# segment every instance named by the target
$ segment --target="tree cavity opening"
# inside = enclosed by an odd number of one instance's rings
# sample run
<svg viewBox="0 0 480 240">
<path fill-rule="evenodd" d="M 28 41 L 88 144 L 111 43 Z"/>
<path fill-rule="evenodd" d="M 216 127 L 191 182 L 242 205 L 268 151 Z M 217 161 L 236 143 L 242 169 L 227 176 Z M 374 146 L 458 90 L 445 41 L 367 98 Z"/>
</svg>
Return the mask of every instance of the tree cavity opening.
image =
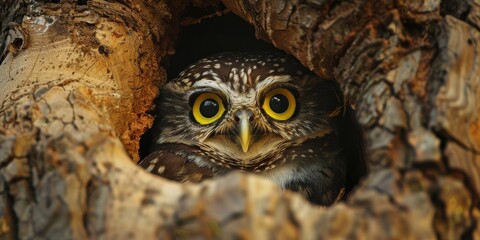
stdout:
<svg viewBox="0 0 480 240">
<path fill-rule="evenodd" d="M 255 32 L 255 28 L 239 17 L 228 11 L 216 9 L 209 9 L 190 7 L 185 10 L 180 20 L 178 37 L 175 42 L 175 53 L 164 60 L 162 64 L 167 72 L 168 80 L 172 80 L 184 69 L 189 65 L 198 60 L 205 57 L 224 52 L 272 52 L 281 51 L 270 43 L 256 38 Z M 347 194 L 357 185 L 362 177 L 365 176 L 367 171 L 364 158 L 363 149 L 363 133 L 347 100 L 345 100 L 344 117 L 341 124 L 345 127 L 340 130 L 344 136 L 341 140 L 346 149 L 345 154 L 347 155 L 346 184 L 345 189 Z M 154 127 L 144 134 L 141 139 L 139 154 L 141 160 L 147 157 L 151 150 L 155 145 L 155 139 L 159 130 Z M 151 114 L 155 115 L 156 111 Z"/>
</svg>

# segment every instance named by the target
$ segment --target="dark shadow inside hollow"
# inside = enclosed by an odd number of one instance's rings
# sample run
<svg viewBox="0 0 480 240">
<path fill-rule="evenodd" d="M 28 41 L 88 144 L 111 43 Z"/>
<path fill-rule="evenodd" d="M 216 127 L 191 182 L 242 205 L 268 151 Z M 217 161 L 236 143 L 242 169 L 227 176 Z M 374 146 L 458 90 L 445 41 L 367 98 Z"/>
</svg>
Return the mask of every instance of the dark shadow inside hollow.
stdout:
<svg viewBox="0 0 480 240">
<path fill-rule="evenodd" d="M 227 13 L 221 16 L 216 16 L 202 20 L 200 24 L 186 26 L 182 31 L 177 42 L 176 52 L 168 60 L 167 73 L 170 79 L 175 77 L 186 67 L 197 60 L 217 53 L 226 52 L 241 52 L 250 51 L 254 52 L 263 51 L 282 51 L 277 49 L 270 43 L 255 38 L 255 29 L 241 18 L 231 13 Z M 195 17 L 201 17 L 203 12 L 194 9 L 186 13 Z"/>
<path fill-rule="evenodd" d="M 364 136 L 363 130 L 356 118 L 354 110 L 348 105 L 345 109 L 344 117 L 342 121 L 343 128 L 340 129 L 340 133 L 342 144 L 345 150 L 347 167 L 346 172 L 346 189 L 347 193 L 355 187 L 359 182 L 367 173 L 367 165 L 366 167 Z M 344 103 L 347 105 L 349 103 Z"/>
<path fill-rule="evenodd" d="M 200 23 L 184 26 L 181 31 L 176 43 L 176 52 L 162 64 L 167 71 L 169 81 L 174 78 L 184 69 L 192 63 L 204 57 L 223 52 L 249 52 L 282 51 L 275 48 L 272 44 L 256 38 L 254 28 L 243 20 L 230 12 L 220 16 L 214 16 L 203 19 Z M 362 135 L 362 131 L 355 118 L 353 110 L 346 106 L 344 115 L 339 121 L 342 126 L 340 130 L 340 140 L 345 148 L 345 153 L 347 156 L 347 193 L 353 188 L 366 173 L 366 168 L 363 156 Z M 140 144 L 140 159 L 144 158 L 150 153 L 150 149 L 154 146 L 156 131 L 153 127 L 142 136 Z M 190 8 L 185 11 L 184 17 L 189 17 L 196 19 L 212 14 L 212 12 L 203 9 L 195 8 Z"/>
</svg>

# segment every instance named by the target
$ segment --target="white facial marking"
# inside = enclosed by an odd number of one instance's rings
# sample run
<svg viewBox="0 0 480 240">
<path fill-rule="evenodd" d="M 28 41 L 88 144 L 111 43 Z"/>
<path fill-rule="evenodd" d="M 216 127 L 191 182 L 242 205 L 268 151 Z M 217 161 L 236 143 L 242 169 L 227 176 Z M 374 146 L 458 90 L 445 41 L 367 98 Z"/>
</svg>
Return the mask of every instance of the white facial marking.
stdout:
<svg viewBox="0 0 480 240">
<path fill-rule="evenodd" d="M 261 89 L 263 89 L 270 85 L 274 83 L 284 83 L 288 82 L 292 80 L 291 76 L 287 75 L 279 75 L 277 76 L 270 76 L 265 79 L 256 85 L 256 87 L 257 91 Z"/>
</svg>

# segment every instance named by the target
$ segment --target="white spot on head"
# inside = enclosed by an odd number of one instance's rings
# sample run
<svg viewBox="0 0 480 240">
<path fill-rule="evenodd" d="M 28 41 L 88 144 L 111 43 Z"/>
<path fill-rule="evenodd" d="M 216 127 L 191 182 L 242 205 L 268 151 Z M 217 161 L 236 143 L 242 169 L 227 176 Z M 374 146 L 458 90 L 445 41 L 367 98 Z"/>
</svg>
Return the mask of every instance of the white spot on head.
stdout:
<svg viewBox="0 0 480 240">
<path fill-rule="evenodd" d="M 216 74 L 213 70 L 209 70 L 204 72 L 203 71 L 202 76 L 211 75 L 211 77 L 215 79 L 215 80 L 219 80 L 217 73 Z"/>
<path fill-rule="evenodd" d="M 161 174 L 165 171 L 166 167 L 164 166 L 160 166 L 157 171 L 160 175 Z"/>
<path fill-rule="evenodd" d="M 217 64 L 214 65 L 215 70 L 216 69 L 218 69 L 222 66 L 221 65 L 217 63 Z"/>
<path fill-rule="evenodd" d="M 155 166 L 156 165 L 152 163 L 150 164 L 149 165 L 146 169 L 147 172 L 151 172 L 154 168 Z"/>
<path fill-rule="evenodd" d="M 241 69 L 240 72 L 240 78 L 242 79 L 242 83 L 244 84 L 247 84 L 248 77 L 246 73 L 245 74 L 245 69 Z"/>
<path fill-rule="evenodd" d="M 235 82 L 239 82 L 238 69 L 236 68 L 232 68 L 230 74 L 229 73 L 230 78 L 234 80 Z"/>
</svg>

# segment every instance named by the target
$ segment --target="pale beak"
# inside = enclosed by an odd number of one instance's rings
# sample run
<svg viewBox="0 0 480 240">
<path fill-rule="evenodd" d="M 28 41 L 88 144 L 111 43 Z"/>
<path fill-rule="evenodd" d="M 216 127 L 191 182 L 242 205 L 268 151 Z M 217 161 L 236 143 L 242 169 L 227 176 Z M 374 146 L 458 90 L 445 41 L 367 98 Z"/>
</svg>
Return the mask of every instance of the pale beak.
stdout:
<svg viewBox="0 0 480 240">
<path fill-rule="evenodd" d="M 240 116 L 239 127 L 240 141 L 243 152 L 247 152 L 248 150 L 252 134 L 251 131 L 250 121 L 248 116 L 242 116 L 241 118 Z"/>
</svg>

